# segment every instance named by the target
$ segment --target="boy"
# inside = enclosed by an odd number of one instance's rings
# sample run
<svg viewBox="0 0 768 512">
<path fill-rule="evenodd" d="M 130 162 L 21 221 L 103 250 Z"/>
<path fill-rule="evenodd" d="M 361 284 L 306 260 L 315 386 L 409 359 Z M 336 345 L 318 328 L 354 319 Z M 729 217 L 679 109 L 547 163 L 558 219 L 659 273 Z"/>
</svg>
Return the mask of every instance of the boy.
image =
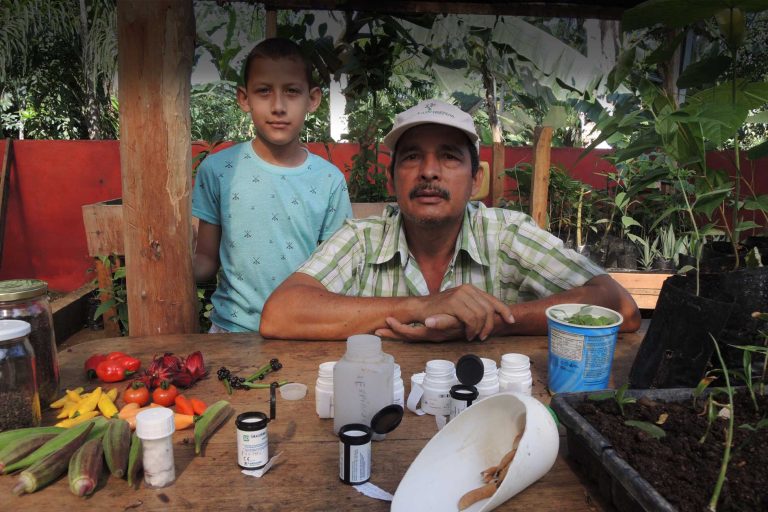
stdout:
<svg viewBox="0 0 768 512">
<path fill-rule="evenodd" d="M 242 84 L 236 91 L 240 109 L 250 114 L 257 135 L 252 141 L 238 144 L 208 157 L 201 163 L 193 191 L 192 214 L 200 219 L 194 262 L 194 276 L 198 282 L 212 279 L 221 265 L 218 286 L 212 297 L 213 307 L 211 332 L 229 332 L 258 331 L 264 303 L 273 290 L 311 254 L 318 244 L 334 233 L 352 213 L 344 175 L 332 164 L 310 153 L 300 144 L 299 137 L 307 113 L 315 111 L 321 100 L 321 89 L 313 84 L 311 66 L 294 43 L 285 39 L 273 38 L 261 42 L 247 55 Z"/>
</svg>

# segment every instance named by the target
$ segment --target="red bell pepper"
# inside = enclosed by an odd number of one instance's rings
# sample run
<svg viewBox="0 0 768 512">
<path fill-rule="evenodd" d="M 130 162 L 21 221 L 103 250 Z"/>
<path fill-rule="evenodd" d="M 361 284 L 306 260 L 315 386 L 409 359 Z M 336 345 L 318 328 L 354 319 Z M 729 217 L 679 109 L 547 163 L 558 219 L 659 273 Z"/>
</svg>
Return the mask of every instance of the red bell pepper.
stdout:
<svg viewBox="0 0 768 512">
<path fill-rule="evenodd" d="M 102 361 L 106 360 L 106 356 L 103 354 L 94 354 L 85 361 L 84 365 L 84 369 L 86 374 L 89 379 L 94 379 L 97 375 L 96 371 L 97 367 Z"/>
<path fill-rule="evenodd" d="M 127 355 L 122 357 L 111 360 L 118 363 L 126 369 L 134 373 L 138 371 L 141 365 L 141 363 L 139 359 Z"/>
<path fill-rule="evenodd" d="M 115 351 L 116 352 L 111 352 L 109 353 L 105 356 L 107 360 L 115 360 L 120 359 L 124 357 L 130 357 L 129 355 L 123 352 Z"/>
<path fill-rule="evenodd" d="M 96 374 L 101 381 L 106 383 L 117 382 L 124 380 L 135 372 L 126 369 L 119 360 L 105 360 L 98 364 L 96 370 Z"/>
</svg>

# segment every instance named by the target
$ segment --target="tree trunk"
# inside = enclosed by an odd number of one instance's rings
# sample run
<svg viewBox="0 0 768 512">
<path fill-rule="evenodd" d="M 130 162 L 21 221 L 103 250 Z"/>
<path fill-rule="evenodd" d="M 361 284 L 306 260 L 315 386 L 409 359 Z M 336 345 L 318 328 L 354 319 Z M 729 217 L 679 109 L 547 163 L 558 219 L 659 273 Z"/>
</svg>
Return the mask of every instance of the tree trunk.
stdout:
<svg viewBox="0 0 768 512">
<path fill-rule="evenodd" d="M 191 189 L 191 165 L 189 95 L 195 33 L 192 0 L 118 0 L 118 46 L 120 121 L 120 145 L 125 233 L 126 280 L 130 335 L 135 336 L 198 332 L 196 297 L 192 270 Z"/>
<path fill-rule="evenodd" d="M 491 186 L 491 196 L 492 206 L 497 206 L 503 196 L 504 170 L 504 148 L 502 127 L 498 115 L 497 106 L 496 83 L 494 75 L 488 66 L 488 60 L 486 56 L 481 65 L 481 71 L 483 83 L 485 91 L 485 98 L 491 131 L 493 147 L 493 155 L 490 180 Z"/>
<path fill-rule="evenodd" d="M 85 117 L 89 140 L 101 139 L 101 136 L 98 124 L 99 118 L 99 111 L 94 92 L 94 81 L 88 70 L 89 37 L 88 16 L 85 0 L 79 0 L 81 52 L 81 63 L 84 87 L 86 109 L 85 113 Z"/>
</svg>

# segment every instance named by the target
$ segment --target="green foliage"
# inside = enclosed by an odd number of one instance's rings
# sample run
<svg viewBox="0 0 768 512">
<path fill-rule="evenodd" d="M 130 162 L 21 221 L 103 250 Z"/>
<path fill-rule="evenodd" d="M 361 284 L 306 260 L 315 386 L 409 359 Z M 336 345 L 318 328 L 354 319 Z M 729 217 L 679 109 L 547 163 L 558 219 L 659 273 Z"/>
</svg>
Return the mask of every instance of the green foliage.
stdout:
<svg viewBox="0 0 768 512">
<path fill-rule="evenodd" d="M 587 314 L 576 314 L 564 319 L 565 322 L 576 325 L 587 326 L 602 326 L 609 325 L 614 323 L 612 319 L 608 317 L 599 316 L 595 316 Z"/>
<path fill-rule="evenodd" d="M 666 436 L 666 433 L 663 429 L 652 423 L 644 421 L 632 420 L 626 420 L 624 423 L 625 425 L 637 428 L 657 440 L 662 438 Z"/>
<path fill-rule="evenodd" d="M 608 390 L 603 392 L 595 393 L 588 395 L 588 399 L 594 401 L 601 401 L 611 399 L 615 400 L 622 416 L 624 416 L 624 406 L 628 404 L 636 403 L 637 399 L 633 397 L 626 395 L 628 388 L 628 382 L 615 390 Z"/>
<path fill-rule="evenodd" d="M 99 255 L 98 259 L 110 275 L 111 281 L 111 288 L 98 288 L 98 293 L 107 298 L 99 304 L 94 314 L 94 321 L 103 315 L 109 310 L 114 308 L 117 315 L 108 320 L 118 323 L 121 335 L 127 335 L 129 331 L 127 296 L 127 292 L 125 280 L 126 274 L 125 266 L 122 265 L 118 256 L 113 256 Z M 95 280 L 93 284 L 98 284 Z"/>
</svg>

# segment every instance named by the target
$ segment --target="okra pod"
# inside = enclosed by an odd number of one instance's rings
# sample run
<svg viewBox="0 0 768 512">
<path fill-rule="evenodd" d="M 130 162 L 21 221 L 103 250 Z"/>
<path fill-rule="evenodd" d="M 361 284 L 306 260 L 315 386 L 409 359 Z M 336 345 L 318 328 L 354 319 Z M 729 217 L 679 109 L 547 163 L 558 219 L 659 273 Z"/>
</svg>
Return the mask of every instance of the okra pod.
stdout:
<svg viewBox="0 0 768 512">
<path fill-rule="evenodd" d="M 233 410 L 229 402 L 225 400 L 221 400 L 208 407 L 204 413 L 200 416 L 195 424 L 194 430 L 195 448 L 195 454 L 198 455 L 201 453 L 203 445 L 207 440 L 227 419 Z"/>
<path fill-rule="evenodd" d="M 22 459 L 33 452 L 58 434 L 52 433 L 42 433 L 28 436 L 13 444 L 8 445 L 0 451 L 0 474 L 6 466 Z"/>
<path fill-rule="evenodd" d="M 84 425 L 85 429 L 79 429 L 79 435 L 69 439 L 66 443 L 22 471 L 17 482 L 11 491 L 16 495 L 35 492 L 52 482 L 64 473 L 67 469 L 70 459 L 74 453 L 85 441 L 88 434 L 93 427 L 92 422 Z M 59 435 L 38 450 L 39 451 L 48 444 L 70 432 Z"/>
<path fill-rule="evenodd" d="M 57 434 L 64 431 L 65 429 L 58 427 L 49 427 L 32 427 L 9 430 L 0 433 L 0 449 L 3 449 L 10 444 L 13 444 L 23 439 L 28 436 L 43 433 L 52 433 Z"/>
<path fill-rule="evenodd" d="M 99 478 L 101 474 L 103 463 L 103 449 L 101 439 L 96 438 L 85 442 L 71 457 L 69 463 L 68 474 L 69 484 L 71 492 L 77 496 L 84 496 L 92 494 L 98 484 Z"/>
<path fill-rule="evenodd" d="M 127 479 L 130 487 L 134 487 L 135 484 L 138 483 L 138 477 L 143 468 L 142 449 L 142 442 L 135 432 L 132 434 L 128 462 Z"/>
<path fill-rule="evenodd" d="M 129 424 L 126 420 L 120 419 L 111 419 L 108 424 L 107 429 L 102 439 L 104 458 L 111 474 L 117 478 L 121 478 L 125 475 L 127 467 L 131 442 L 131 432 Z"/>
<path fill-rule="evenodd" d="M 16 462 L 7 466 L 3 469 L 3 473 L 6 474 L 25 469 L 31 466 L 49 455 L 57 452 L 64 446 L 84 432 L 90 432 L 94 422 L 90 421 L 64 430 L 48 441 L 35 451 Z"/>
</svg>

